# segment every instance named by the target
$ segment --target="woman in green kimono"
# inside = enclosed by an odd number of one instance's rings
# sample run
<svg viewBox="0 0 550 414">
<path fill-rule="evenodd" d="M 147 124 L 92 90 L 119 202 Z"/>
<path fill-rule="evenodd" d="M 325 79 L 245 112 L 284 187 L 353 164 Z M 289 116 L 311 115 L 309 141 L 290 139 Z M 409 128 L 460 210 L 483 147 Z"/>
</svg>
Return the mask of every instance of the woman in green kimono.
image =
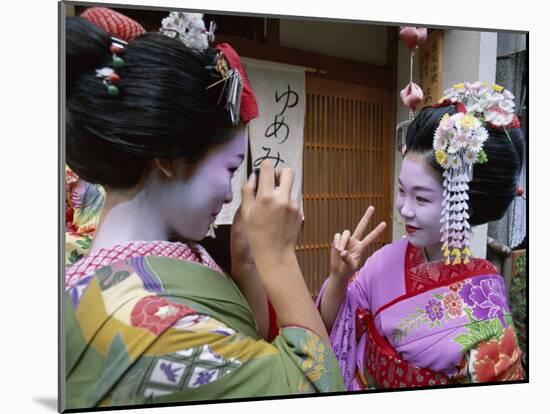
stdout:
<svg viewBox="0 0 550 414">
<path fill-rule="evenodd" d="M 66 268 L 64 308 L 65 344 L 65 409 L 281 395 L 342 391 L 343 383 L 325 329 L 301 275 L 294 251 L 301 222 L 298 206 L 290 197 L 294 177 L 291 169 L 276 171 L 269 162 L 263 162 L 259 180 L 252 174 L 242 191 L 243 202 L 234 222 L 231 247 L 232 276 L 225 275 L 197 241 L 203 238 L 224 204 L 232 200 L 231 177 L 244 158 L 246 147 L 246 123 L 258 115 L 255 99 L 236 53 L 227 43 L 208 49 L 207 33 L 200 17 L 172 13 L 160 33 L 146 33 L 125 44 L 79 16 L 67 19 L 67 165 L 85 182 L 99 184 L 105 189 L 105 200 L 89 252 Z M 281 330 L 271 342 L 264 340 L 269 329 L 268 297 L 276 312 Z M 185 242 L 169 242 L 172 233 Z"/>
</svg>

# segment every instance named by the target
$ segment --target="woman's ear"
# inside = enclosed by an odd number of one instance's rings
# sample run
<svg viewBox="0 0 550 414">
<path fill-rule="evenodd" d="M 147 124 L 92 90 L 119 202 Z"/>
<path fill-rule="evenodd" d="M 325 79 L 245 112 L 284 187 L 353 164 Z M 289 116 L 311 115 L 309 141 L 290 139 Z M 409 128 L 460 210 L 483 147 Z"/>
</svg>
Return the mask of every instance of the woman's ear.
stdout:
<svg viewBox="0 0 550 414">
<path fill-rule="evenodd" d="M 162 176 L 169 179 L 178 177 L 187 180 L 194 172 L 195 164 L 190 164 L 186 162 L 181 159 L 175 158 L 174 159 L 168 158 L 153 158 L 153 165 L 157 167 L 160 171 Z"/>
<path fill-rule="evenodd" d="M 166 177 L 171 178 L 176 174 L 176 170 L 177 166 L 176 162 L 172 159 L 158 158 L 154 158 L 154 162 L 157 167 Z"/>
</svg>

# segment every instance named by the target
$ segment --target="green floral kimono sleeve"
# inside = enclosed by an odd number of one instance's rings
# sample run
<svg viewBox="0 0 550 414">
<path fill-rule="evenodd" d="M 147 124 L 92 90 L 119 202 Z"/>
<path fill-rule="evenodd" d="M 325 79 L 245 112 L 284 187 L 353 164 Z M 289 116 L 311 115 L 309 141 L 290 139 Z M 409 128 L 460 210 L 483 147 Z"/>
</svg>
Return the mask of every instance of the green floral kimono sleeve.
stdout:
<svg viewBox="0 0 550 414">
<path fill-rule="evenodd" d="M 293 364 L 299 368 L 301 375 L 290 381 L 298 381 L 295 385 L 293 384 L 300 393 L 304 393 L 344 391 L 345 389 L 336 358 L 333 353 L 332 348 L 321 339 L 318 335 L 307 329 L 296 327 L 287 327 L 281 329 L 280 334 L 273 343 L 285 357 L 282 358 L 285 364 Z"/>
<path fill-rule="evenodd" d="M 99 269 L 84 289 L 79 286 L 70 289 L 65 296 L 67 340 L 67 408 L 80 408 L 173 402 L 180 402 L 291 395 L 295 394 L 344 391 L 344 386 L 332 348 L 311 331 L 300 327 L 288 327 L 281 329 L 279 336 L 271 343 L 260 338 L 250 308 L 233 282 L 207 267 L 179 260 L 156 257 L 143 257 L 117 262 Z"/>
</svg>

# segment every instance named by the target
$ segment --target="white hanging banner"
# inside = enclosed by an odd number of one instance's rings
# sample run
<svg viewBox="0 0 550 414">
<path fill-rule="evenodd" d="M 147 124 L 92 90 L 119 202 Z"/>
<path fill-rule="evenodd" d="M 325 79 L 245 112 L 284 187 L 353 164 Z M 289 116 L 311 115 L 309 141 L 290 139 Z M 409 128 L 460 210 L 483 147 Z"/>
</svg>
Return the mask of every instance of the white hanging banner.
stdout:
<svg viewBox="0 0 550 414">
<path fill-rule="evenodd" d="M 245 58 L 242 61 L 259 106 L 260 116 L 250 122 L 249 135 L 253 169 L 259 166 L 263 160 L 268 159 L 278 168 L 291 167 L 295 173 L 295 177 L 292 194 L 292 199 L 296 201 L 303 212 L 302 194 L 303 150 L 306 95 L 305 88 L 305 68 Z"/>
</svg>

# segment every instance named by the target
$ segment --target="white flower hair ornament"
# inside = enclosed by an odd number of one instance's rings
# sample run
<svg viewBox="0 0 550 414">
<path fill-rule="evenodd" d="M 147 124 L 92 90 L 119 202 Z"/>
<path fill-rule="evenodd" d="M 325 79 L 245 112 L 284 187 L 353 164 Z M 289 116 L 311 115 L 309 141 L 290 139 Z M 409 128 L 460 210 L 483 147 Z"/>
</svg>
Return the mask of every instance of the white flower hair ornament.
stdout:
<svg viewBox="0 0 550 414">
<path fill-rule="evenodd" d="M 232 123 L 237 126 L 240 121 L 247 123 L 258 115 L 257 103 L 249 83 L 244 75 L 244 69 L 236 51 L 227 42 L 216 45 L 217 54 L 215 65 L 205 67 L 209 69 L 215 69 L 222 77 L 205 88 L 209 89 L 223 82 L 218 103 L 225 96 L 225 102 L 224 106 L 228 112 Z M 180 41 L 186 46 L 198 52 L 204 52 L 214 40 L 215 23 L 211 20 L 208 31 L 206 30 L 202 13 L 170 12 L 169 16 L 163 19 L 159 32 L 169 37 Z"/>
<path fill-rule="evenodd" d="M 485 83 L 477 82 L 471 84 L 463 82 L 445 91 L 445 95 L 435 107 L 454 105 L 458 112 L 453 115 L 444 114 L 434 134 L 433 145 L 436 161 L 443 169 L 443 185 L 444 189 L 441 215 L 442 249 L 447 264 L 469 264 L 471 253 L 469 245 L 470 235 L 468 197 L 469 183 L 473 177 L 473 164 L 488 162 L 483 146 L 489 135 L 487 127 L 504 130 L 510 140 L 507 129 L 520 127 L 519 121 L 514 112 L 514 96 L 501 86 L 494 84 L 489 86 Z"/>
<path fill-rule="evenodd" d="M 159 32 L 169 37 L 179 40 L 188 47 L 201 52 L 205 51 L 214 40 L 214 32 L 216 28 L 215 23 L 211 20 L 209 30 L 206 29 L 202 13 L 170 12 L 169 16 L 163 19 L 161 23 L 162 26 L 159 30 Z"/>
</svg>

